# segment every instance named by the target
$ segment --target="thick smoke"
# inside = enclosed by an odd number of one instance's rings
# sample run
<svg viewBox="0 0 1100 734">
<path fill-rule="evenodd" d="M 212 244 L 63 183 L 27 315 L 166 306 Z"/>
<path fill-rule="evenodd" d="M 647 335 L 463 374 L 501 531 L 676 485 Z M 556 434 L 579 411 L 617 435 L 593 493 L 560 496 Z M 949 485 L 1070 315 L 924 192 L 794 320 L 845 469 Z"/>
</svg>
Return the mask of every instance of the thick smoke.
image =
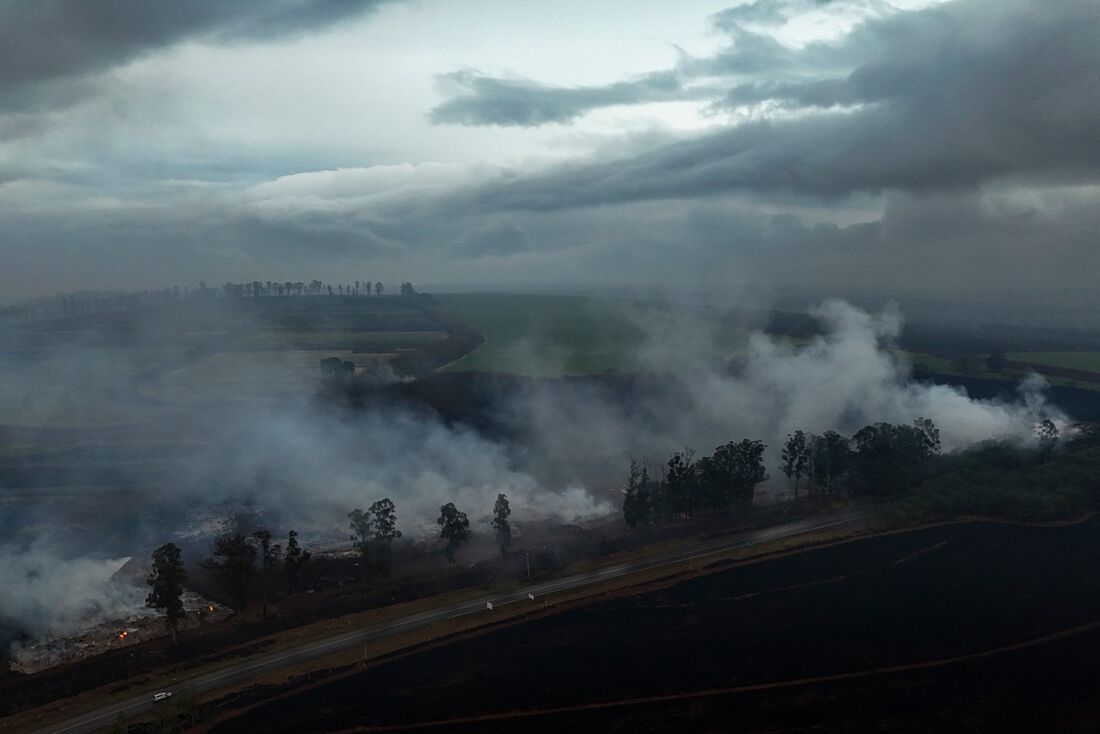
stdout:
<svg viewBox="0 0 1100 734">
<path fill-rule="evenodd" d="M 17 620 L 25 633 L 36 635 L 80 629 L 116 618 L 129 611 L 142 609 L 145 594 L 132 585 L 111 580 L 130 558 L 96 559 L 88 557 L 66 557 L 48 543 L 37 542 L 26 548 L 0 547 L 0 580 L 4 593 L 0 608 L 0 619 Z"/>
<path fill-rule="evenodd" d="M 807 341 L 786 340 L 750 331 L 735 358 L 717 347 L 705 324 L 694 315 L 680 319 L 647 312 L 641 324 L 651 336 L 638 355 L 638 367 L 653 376 L 652 384 L 623 400 L 597 385 L 580 385 L 567 390 L 551 383 L 529 391 L 523 411 L 534 422 L 535 454 L 548 467 L 577 467 L 581 475 L 599 477 L 600 468 L 617 467 L 620 476 L 628 456 L 659 465 L 672 451 L 689 446 L 706 453 L 719 444 L 745 437 L 764 440 L 769 446 L 769 463 L 774 466 L 783 437 L 797 429 L 818 433 L 832 429 L 848 435 L 875 421 L 908 423 L 919 417 L 931 418 L 940 428 L 944 450 L 955 451 L 992 438 L 1030 443 L 1036 422 L 1049 417 L 1063 427 L 1069 422 L 1061 411 L 1045 402 L 1043 378 L 1034 375 L 1021 386 L 1019 401 L 972 400 L 962 388 L 911 381 L 909 364 L 894 347 L 902 327 L 902 317 L 893 306 L 873 315 L 840 300 L 829 300 L 811 312 L 822 324 L 824 333 Z"/>
<path fill-rule="evenodd" d="M 338 418 L 301 403 L 295 408 L 238 415 L 215 439 L 213 448 L 188 463 L 189 476 L 183 478 L 183 486 L 208 489 L 207 498 L 223 502 L 245 496 L 269 511 L 278 512 L 283 522 L 345 527 L 344 515 L 353 507 L 365 508 L 382 496 L 394 499 L 404 533 L 417 537 L 431 533 L 441 505 L 452 501 L 475 521 L 490 514 L 498 492 L 507 494 L 517 517 L 570 522 L 604 516 L 612 510 L 608 503 L 597 500 L 581 487 L 550 488 L 515 466 L 505 445 L 486 439 L 467 427 L 449 427 L 435 419 L 397 409 L 382 410 L 351 419 Z"/>
<path fill-rule="evenodd" d="M 706 453 L 721 443 L 746 437 L 766 440 L 773 475 L 778 443 L 791 430 L 854 432 L 867 423 L 931 418 L 940 428 L 946 450 L 957 450 L 992 437 L 1027 442 L 1041 416 L 1065 423 L 1065 417 L 1043 401 L 1041 380 L 1027 382 L 1017 403 L 973 400 L 961 389 L 914 383 L 904 360 L 892 348 L 903 325 L 893 308 L 872 315 L 840 301 L 827 301 L 813 312 L 824 326 L 823 335 L 794 343 L 747 330 L 739 350 L 715 339 L 704 321 L 645 310 L 636 323 L 650 336 L 635 356 L 639 377 L 536 381 L 500 400 L 495 412 L 516 429 L 516 440 L 490 438 L 460 424 L 447 424 L 426 411 L 394 406 L 350 413 L 309 398 L 316 389 L 315 363 L 302 362 L 299 387 L 267 400 L 178 402 L 148 367 L 90 347 L 1 367 L 11 425 L 66 426 L 91 417 L 90 425 L 27 440 L 55 442 L 35 460 L 48 463 L 55 454 L 66 459 L 69 473 L 41 486 L 6 491 L 0 498 L 0 581 L 9 592 L 0 596 L 0 616 L 31 632 L 71 628 L 133 604 L 133 588 L 122 596 L 106 581 L 120 563 L 106 558 L 147 555 L 153 547 L 167 541 L 209 543 L 209 534 L 236 508 L 247 507 L 275 529 L 298 528 L 309 541 L 346 542 L 347 511 L 392 497 L 407 538 L 430 534 L 441 503 L 454 502 L 482 529 L 498 492 L 508 493 L 518 523 L 548 518 L 569 523 L 612 513 L 614 494 L 631 458 L 657 465 L 685 444 Z M 271 376 L 256 365 L 235 363 L 216 380 L 251 395 Z M 111 451 L 121 455 L 109 480 L 84 476 Z M 109 430 L 90 428 L 98 414 L 117 426 Z"/>
</svg>

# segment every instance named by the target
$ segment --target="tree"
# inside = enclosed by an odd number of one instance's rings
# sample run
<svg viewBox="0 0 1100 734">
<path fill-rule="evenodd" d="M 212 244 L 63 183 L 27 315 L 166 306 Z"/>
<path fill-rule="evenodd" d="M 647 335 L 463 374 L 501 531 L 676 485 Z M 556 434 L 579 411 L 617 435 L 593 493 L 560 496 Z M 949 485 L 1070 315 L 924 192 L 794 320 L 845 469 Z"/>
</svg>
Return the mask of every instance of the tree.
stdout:
<svg viewBox="0 0 1100 734">
<path fill-rule="evenodd" d="M 666 465 L 667 472 L 662 487 L 661 497 L 663 514 L 678 514 L 690 517 L 694 512 L 699 493 L 699 483 L 694 458 L 694 450 L 687 448 L 685 450 L 673 453 Z"/>
<path fill-rule="evenodd" d="M 246 537 L 239 533 L 232 533 L 218 537 L 214 543 L 213 555 L 202 562 L 203 567 L 217 574 L 225 591 L 229 596 L 235 609 L 240 613 L 239 619 L 243 619 L 243 612 L 247 605 L 252 583 L 256 570 L 256 548 Z"/>
<path fill-rule="evenodd" d="M 382 282 L 376 282 L 374 285 L 375 294 L 379 296 L 382 295 L 384 288 Z"/>
<path fill-rule="evenodd" d="M 373 503 L 367 512 L 371 515 L 372 539 L 375 549 L 374 558 L 376 567 L 383 577 L 388 577 L 391 571 L 392 563 L 391 547 L 394 540 L 402 536 L 401 531 L 396 529 L 396 513 L 394 503 L 388 498 L 384 498 Z"/>
<path fill-rule="evenodd" d="M 897 425 L 882 423 L 866 426 L 853 436 L 852 443 L 855 448 L 854 462 L 861 490 L 875 494 L 891 494 L 915 485 L 924 478 L 926 465 L 941 449 L 939 431 L 931 420 L 920 417 L 910 425 Z"/>
<path fill-rule="evenodd" d="M 720 477 L 725 486 L 726 502 L 738 504 L 742 506 L 752 506 L 756 486 L 769 478 L 762 458 L 767 445 L 758 440 L 743 439 L 738 442 L 731 442 L 716 448 L 712 461 L 716 469 L 715 474 Z"/>
<path fill-rule="evenodd" d="M 454 563 L 456 550 L 469 540 L 470 533 L 469 528 L 469 521 L 465 513 L 457 509 L 453 503 L 448 503 L 440 507 L 441 514 L 436 523 L 440 526 L 440 537 L 447 542 L 443 551 L 450 563 Z"/>
<path fill-rule="evenodd" d="M 267 602 L 269 593 L 276 574 L 276 569 L 282 555 L 282 549 L 279 544 L 271 542 L 272 538 L 270 531 L 262 529 L 254 532 L 252 536 L 259 549 L 261 606 L 262 610 L 262 620 L 267 621 Z"/>
<path fill-rule="evenodd" d="M 156 549 L 152 555 L 152 570 L 147 579 L 147 585 L 152 588 L 146 599 L 146 607 L 163 610 L 166 626 L 172 637 L 172 642 L 176 642 L 179 625 L 186 616 L 182 601 L 183 586 L 187 580 L 186 572 L 181 557 L 181 550 L 174 543 L 168 543 Z"/>
<path fill-rule="evenodd" d="M 628 478 L 628 483 L 624 494 L 623 507 L 624 520 L 631 529 L 638 526 L 646 527 L 653 522 L 653 500 L 647 468 L 639 465 L 636 461 L 632 461 Z"/>
<path fill-rule="evenodd" d="M 285 578 L 288 595 L 297 591 L 302 570 L 311 559 L 311 553 L 300 548 L 297 538 L 298 534 L 295 530 L 291 529 L 288 534 L 283 572 Z"/>
<path fill-rule="evenodd" d="M 494 505 L 494 516 L 492 524 L 496 534 L 496 539 L 498 547 L 502 553 L 502 557 L 506 557 L 512 538 L 512 533 L 510 523 L 508 519 L 511 513 L 510 504 L 505 494 L 499 493 Z"/>
<path fill-rule="evenodd" d="M 812 435 L 809 441 L 810 467 L 810 476 L 819 489 L 824 488 L 831 494 L 837 481 L 848 471 L 851 458 L 851 449 L 848 440 L 836 432 L 831 430 L 820 436 Z"/>
<path fill-rule="evenodd" d="M 793 476 L 795 498 L 797 498 L 800 477 L 806 472 L 808 464 L 808 453 L 806 435 L 802 430 L 797 430 L 792 434 L 788 434 L 787 439 L 781 452 L 781 468 L 789 482 Z"/>
</svg>

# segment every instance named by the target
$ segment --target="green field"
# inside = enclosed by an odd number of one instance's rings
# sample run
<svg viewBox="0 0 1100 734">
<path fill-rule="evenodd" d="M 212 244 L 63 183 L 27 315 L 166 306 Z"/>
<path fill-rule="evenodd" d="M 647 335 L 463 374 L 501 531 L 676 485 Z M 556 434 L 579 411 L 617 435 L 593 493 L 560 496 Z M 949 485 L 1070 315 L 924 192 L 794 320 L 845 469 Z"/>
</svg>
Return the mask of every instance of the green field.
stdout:
<svg viewBox="0 0 1100 734">
<path fill-rule="evenodd" d="M 1012 353 L 1007 355 L 1010 360 L 1051 366 L 1055 367 L 1100 373 L 1100 351 L 1063 351 L 1061 352 L 1022 352 Z"/>
<path fill-rule="evenodd" d="M 444 312 L 480 332 L 485 338 L 485 343 L 473 352 L 444 368 L 448 371 L 476 371 L 503 372 L 539 377 L 595 374 L 611 370 L 630 370 L 644 367 L 643 353 L 649 343 L 647 333 L 664 329 L 695 332 L 689 335 L 712 333 L 719 350 L 726 350 L 732 356 L 743 341 L 743 333 L 733 326 L 701 316 L 672 311 L 660 306 L 622 298 L 515 294 L 449 294 L 434 296 Z"/>
<path fill-rule="evenodd" d="M 1016 383 L 1027 378 L 1031 371 L 1008 369 L 994 371 L 987 368 L 984 363 L 985 355 L 974 357 L 965 371 L 955 359 L 915 352 L 901 352 L 912 366 L 938 374 L 1008 381 Z M 1035 364 L 1076 369 L 1091 369 L 1087 367 L 1074 365 L 1074 358 L 1080 355 L 1094 355 L 1093 360 L 1100 356 L 1100 352 L 1052 352 L 1048 353 L 1028 352 L 1005 355 L 1012 361 L 1030 362 Z M 1100 391 L 1100 383 L 1049 375 L 1042 375 L 1051 385 L 1059 385 Z M 1087 358 L 1075 364 L 1088 364 Z"/>
<path fill-rule="evenodd" d="M 326 297 L 266 297 L 257 299 L 185 301 L 143 309 L 106 311 L 75 316 L 46 316 L 32 323 L 0 325 L 0 378 L 21 389 L 0 391 L 0 425 L 30 428 L 72 428 L 113 427 L 157 420 L 164 410 L 252 402 L 278 403 L 291 397 L 311 394 L 319 378 L 318 360 L 337 356 L 362 369 L 446 338 L 448 333 L 426 313 L 420 301 L 391 296 L 382 298 Z"/>
</svg>

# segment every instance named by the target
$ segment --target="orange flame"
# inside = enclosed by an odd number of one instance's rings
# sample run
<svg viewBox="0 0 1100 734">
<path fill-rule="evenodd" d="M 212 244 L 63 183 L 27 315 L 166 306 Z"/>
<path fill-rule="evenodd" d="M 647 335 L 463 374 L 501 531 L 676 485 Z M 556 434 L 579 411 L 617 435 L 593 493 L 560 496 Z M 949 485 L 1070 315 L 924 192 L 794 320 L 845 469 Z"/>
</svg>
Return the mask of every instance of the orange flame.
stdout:
<svg viewBox="0 0 1100 734">
<path fill-rule="evenodd" d="M 118 638 L 121 640 L 125 639 L 128 635 L 128 631 L 124 630 L 118 633 Z"/>
</svg>

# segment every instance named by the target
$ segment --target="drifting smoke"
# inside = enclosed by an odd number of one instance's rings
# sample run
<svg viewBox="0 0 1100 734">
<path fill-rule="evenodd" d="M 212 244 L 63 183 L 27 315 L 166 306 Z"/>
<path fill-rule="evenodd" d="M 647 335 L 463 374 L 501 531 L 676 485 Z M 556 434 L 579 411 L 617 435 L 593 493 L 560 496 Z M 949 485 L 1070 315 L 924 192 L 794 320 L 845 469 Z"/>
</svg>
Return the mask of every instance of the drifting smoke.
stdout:
<svg viewBox="0 0 1100 734">
<path fill-rule="evenodd" d="M 9 540 L 0 550 L 0 617 L 31 631 L 68 629 L 134 603 L 132 590 L 122 599 L 107 581 L 119 563 L 88 559 L 89 547 L 103 554 L 144 556 L 157 544 L 190 536 L 198 519 L 213 506 L 251 503 L 273 527 L 311 528 L 313 537 L 346 538 L 346 512 L 387 496 L 397 504 L 400 527 L 412 538 L 432 531 L 441 504 L 454 501 L 476 523 L 489 515 L 497 492 L 509 495 L 517 522 L 549 518 L 569 522 L 611 514 L 613 503 L 586 488 L 614 488 L 632 457 L 659 464 L 672 451 L 689 444 L 703 451 L 740 437 L 763 438 L 769 445 L 771 467 L 783 436 L 792 430 L 853 432 L 868 423 L 930 417 L 941 430 L 944 448 L 953 451 L 990 438 L 1027 442 L 1041 416 L 1065 424 L 1065 417 L 1043 401 L 1041 380 L 1027 381 L 1017 403 L 972 400 L 961 389 L 912 383 L 907 365 L 891 349 L 903 323 L 895 309 L 872 315 L 839 301 L 828 301 L 813 312 L 825 327 L 823 335 L 797 345 L 752 333 L 732 364 L 696 321 L 640 322 L 652 336 L 636 356 L 643 375 L 627 389 L 608 385 L 609 380 L 539 381 L 501 398 L 495 412 L 517 429 L 518 441 L 492 440 L 473 430 L 401 407 L 337 414 L 293 392 L 274 400 L 206 401 L 188 405 L 165 401 L 162 393 L 140 388 L 147 372 L 112 359 L 75 354 L 9 369 L 3 377 L 16 423 L 21 415 L 17 395 L 68 395 L 65 405 L 90 392 L 103 396 L 110 421 L 131 419 L 119 434 L 156 457 L 121 463 L 134 466 L 124 501 L 106 506 L 95 492 L 54 494 L 34 490 L 4 497 L 0 528 Z M 233 389 L 254 390 L 265 374 L 237 365 L 231 368 Z M 71 406 L 50 418 L 48 399 L 30 401 L 38 426 L 73 418 Z M 54 480 L 55 485 L 97 485 L 79 475 L 85 463 L 77 460 L 72 475 Z M 92 446 L 89 456 L 101 457 L 106 448 Z"/>
<path fill-rule="evenodd" d="M 680 321 L 663 316 L 643 324 L 653 336 L 638 356 L 638 367 L 656 376 L 643 390 L 631 392 L 626 400 L 609 394 L 602 385 L 583 385 L 565 389 L 556 384 L 542 385 L 528 392 L 522 412 L 533 421 L 534 454 L 548 467 L 577 466 L 590 476 L 611 465 L 621 472 L 628 457 L 641 458 L 654 465 L 685 444 L 705 452 L 720 444 L 745 437 L 763 439 L 769 446 L 769 465 L 775 465 L 783 438 L 795 430 L 820 433 L 832 429 L 848 435 L 873 422 L 908 423 L 920 416 L 932 419 L 940 429 L 944 449 L 953 452 L 992 438 L 1025 444 L 1034 441 L 1033 428 L 1044 417 L 1065 428 L 1068 418 L 1042 396 L 1047 383 L 1036 375 L 1021 384 L 1019 401 L 972 400 L 962 388 L 913 382 L 907 362 L 892 348 L 901 332 L 902 318 L 894 307 L 873 315 L 839 300 L 829 300 L 811 312 L 824 326 L 824 333 L 804 343 L 793 343 L 757 332 L 749 334 L 735 366 L 715 346 L 715 339 L 702 338 L 699 320 Z"/>
<path fill-rule="evenodd" d="M 130 611 L 140 610 L 144 602 L 144 592 L 133 585 L 112 581 L 112 577 L 126 564 L 129 558 L 99 560 L 85 557 L 67 558 L 48 545 L 38 541 L 25 549 L 0 548 L 0 588 L 4 589 L 3 601 L 0 605 L 0 619 L 17 620 L 24 632 L 36 635 L 80 629 L 121 616 Z"/>
<path fill-rule="evenodd" d="M 414 537 L 434 532 L 440 506 L 450 501 L 470 513 L 472 521 L 490 513 L 498 492 L 507 494 L 517 517 L 573 522 L 607 515 L 612 509 L 608 503 L 599 501 L 581 487 L 567 487 L 561 491 L 549 490 L 530 474 L 515 468 L 506 446 L 485 439 L 469 428 L 446 426 L 434 419 L 398 410 L 375 411 L 352 421 L 339 420 L 301 404 L 296 410 L 249 414 L 246 423 L 233 422 L 219 437 L 213 450 L 188 463 L 192 475 L 184 478 L 184 486 L 211 488 L 207 497 L 223 502 L 246 495 L 268 510 L 276 511 L 289 522 L 336 522 L 343 530 L 345 514 L 353 507 L 365 508 L 375 500 L 388 496 L 396 502 L 402 527 Z"/>
</svg>

